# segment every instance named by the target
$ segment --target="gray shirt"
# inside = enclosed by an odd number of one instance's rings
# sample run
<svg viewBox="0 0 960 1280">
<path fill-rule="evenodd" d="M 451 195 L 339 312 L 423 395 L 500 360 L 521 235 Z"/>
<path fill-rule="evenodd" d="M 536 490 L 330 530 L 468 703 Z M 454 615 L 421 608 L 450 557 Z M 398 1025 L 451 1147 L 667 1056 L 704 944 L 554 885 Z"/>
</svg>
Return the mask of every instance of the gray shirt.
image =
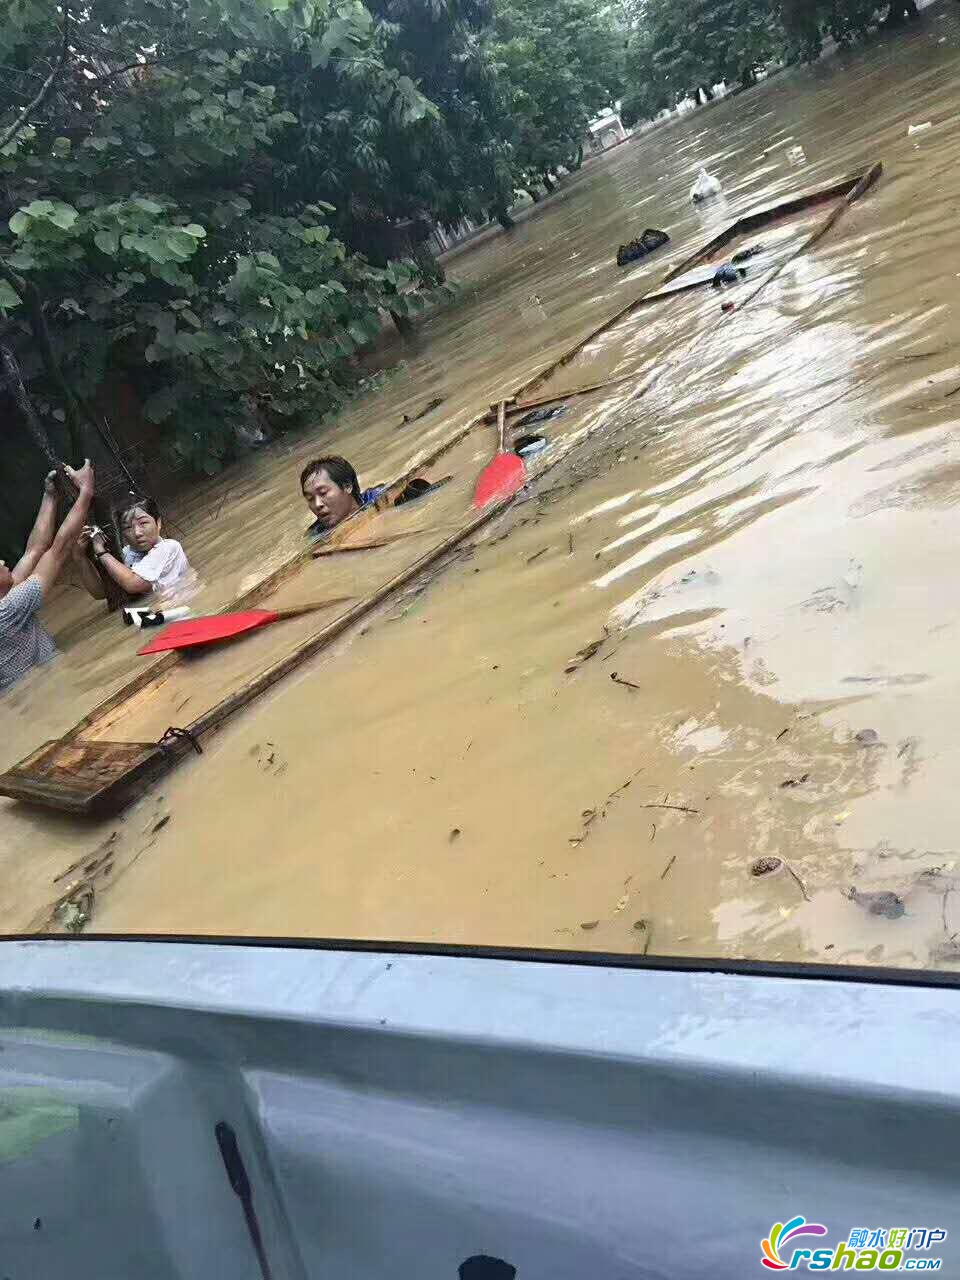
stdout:
<svg viewBox="0 0 960 1280">
<path fill-rule="evenodd" d="M 0 692 L 13 685 L 33 667 L 49 661 L 56 652 L 55 642 L 36 617 L 43 600 L 43 588 L 39 577 L 33 576 L 11 589 L 0 601 Z"/>
</svg>

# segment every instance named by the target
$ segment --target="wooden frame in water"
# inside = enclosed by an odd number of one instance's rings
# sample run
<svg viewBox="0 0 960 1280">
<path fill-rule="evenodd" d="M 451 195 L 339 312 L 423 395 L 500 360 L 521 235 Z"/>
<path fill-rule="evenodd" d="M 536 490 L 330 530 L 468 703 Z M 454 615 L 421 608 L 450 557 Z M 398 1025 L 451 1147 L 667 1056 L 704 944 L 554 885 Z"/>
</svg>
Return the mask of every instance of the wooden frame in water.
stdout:
<svg viewBox="0 0 960 1280">
<path fill-rule="evenodd" d="M 481 527 L 505 511 L 515 499 L 515 494 L 472 515 L 454 532 L 356 602 L 353 606 L 309 636 L 289 653 L 241 685 L 184 728 L 168 731 L 162 742 L 126 742 L 90 737 L 90 732 L 115 722 L 125 705 L 159 687 L 184 656 L 179 650 L 164 655 L 90 712 L 63 737 L 42 746 L 0 776 L 0 795 L 77 815 L 107 816 L 139 796 L 212 730 L 325 647 L 388 599 L 435 565 Z M 879 162 L 863 172 L 829 186 L 804 192 L 741 216 L 515 391 L 508 402 L 519 410 L 550 402 L 523 400 L 596 339 L 643 305 L 654 305 L 677 294 L 666 287 L 697 266 L 708 262 L 739 237 L 819 206 L 833 204 L 831 212 L 789 256 L 767 273 L 724 319 L 747 306 L 787 266 L 823 238 L 850 207 L 875 185 L 883 171 Z M 226 607 L 232 611 L 259 603 L 312 558 L 314 548 L 309 546 Z M 408 482 L 463 440 L 486 416 L 486 409 L 452 435 L 427 458 L 391 484 L 376 508 L 391 504 Z M 530 465 L 529 479 L 537 480 L 592 434 L 588 433 Z M 348 537 L 373 517 L 369 508 L 350 517 Z M 687 287 L 703 287 L 704 280 Z"/>
</svg>

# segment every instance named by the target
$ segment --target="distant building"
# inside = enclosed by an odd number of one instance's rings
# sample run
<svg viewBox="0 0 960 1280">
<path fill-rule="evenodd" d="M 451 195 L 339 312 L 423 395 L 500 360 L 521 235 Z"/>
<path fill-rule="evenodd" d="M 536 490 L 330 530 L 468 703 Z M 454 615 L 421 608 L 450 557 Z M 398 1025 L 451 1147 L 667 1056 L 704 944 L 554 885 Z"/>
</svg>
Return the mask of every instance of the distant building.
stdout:
<svg viewBox="0 0 960 1280">
<path fill-rule="evenodd" d="M 599 153 L 627 140 L 629 134 L 623 125 L 619 114 L 615 112 L 608 112 L 589 123 L 587 131 L 587 143 L 593 153 Z"/>
</svg>

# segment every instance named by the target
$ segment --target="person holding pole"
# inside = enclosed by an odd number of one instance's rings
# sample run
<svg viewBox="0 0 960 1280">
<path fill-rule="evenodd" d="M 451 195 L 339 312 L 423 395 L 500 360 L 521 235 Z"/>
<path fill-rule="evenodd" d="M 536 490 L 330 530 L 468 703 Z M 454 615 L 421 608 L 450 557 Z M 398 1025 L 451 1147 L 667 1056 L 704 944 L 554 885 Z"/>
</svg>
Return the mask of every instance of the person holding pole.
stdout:
<svg viewBox="0 0 960 1280">
<path fill-rule="evenodd" d="M 31 669 L 49 661 L 56 653 L 55 642 L 36 617 L 43 600 L 70 555 L 85 524 L 94 494 L 94 473 L 89 458 L 78 471 L 64 465 L 63 470 L 76 487 L 77 495 L 69 512 L 56 531 L 56 512 L 55 471 L 46 477 L 42 502 L 24 553 L 12 570 L 0 560 L 0 694 L 11 687 Z"/>
</svg>

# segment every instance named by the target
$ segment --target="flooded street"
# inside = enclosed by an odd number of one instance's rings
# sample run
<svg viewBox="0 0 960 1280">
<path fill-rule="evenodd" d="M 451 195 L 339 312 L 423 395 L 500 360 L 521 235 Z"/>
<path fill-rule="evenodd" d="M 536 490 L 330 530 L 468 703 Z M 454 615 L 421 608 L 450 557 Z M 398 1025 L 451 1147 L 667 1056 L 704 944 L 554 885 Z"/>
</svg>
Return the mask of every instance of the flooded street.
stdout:
<svg viewBox="0 0 960 1280">
<path fill-rule="evenodd" d="M 797 258 L 744 309 L 725 317 L 711 288 L 627 316 L 550 379 L 542 394 L 631 375 L 609 391 L 575 402 L 544 433 L 571 446 L 518 505 L 243 712 L 115 822 L 93 824 L 0 801 L 0 921 L 8 933 L 47 927 L 51 909 L 78 877 L 95 886 L 90 930 L 396 939 L 905 965 L 949 965 L 960 920 L 960 796 L 951 783 L 960 765 L 957 569 L 960 517 L 960 12 L 942 3 L 906 34 L 796 72 L 623 146 L 588 167 L 516 229 L 454 255 L 447 268 L 463 295 L 419 327 L 381 389 L 358 402 L 331 431 L 285 441 L 174 505 L 169 515 L 206 587 L 204 608 L 221 607 L 299 551 L 309 517 L 296 486 L 300 466 L 319 453 L 344 452 L 366 486 L 396 478 L 496 400 L 530 379 L 743 212 L 884 163 L 884 177 L 808 255 Z M 4 700 L 3 768 L 69 728 L 140 669 L 136 638 L 69 590 L 47 612 L 63 655 L 54 669 L 36 672 Z M 377 518 L 412 536 L 387 548 L 310 561 L 276 596 L 280 604 L 368 592 L 465 521 L 476 476 L 494 449 L 494 428 L 479 425 L 430 469 L 453 480 L 428 501 Z M 177 674 L 103 736 L 150 742 L 310 635 L 315 617 L 280 625 Z M 616 247 L 649 226 L 668 229 L 673 242 L 646 263 L 617 268 Z M 688 192 L 701 163 L 723 180 L 724 199 L 695 209 Z M 825 214 L 822 209 L 758 240 L 794 248 Z M 893 916 L 872 911 L 875 893 L 893 892 L 904 909 Z M 780 871 L 756 878 L 750 867 L 760 857 L 781 859 Z M 398 425 L 436 396 L 445 401 L 418 422 Z"/>
</svg>

